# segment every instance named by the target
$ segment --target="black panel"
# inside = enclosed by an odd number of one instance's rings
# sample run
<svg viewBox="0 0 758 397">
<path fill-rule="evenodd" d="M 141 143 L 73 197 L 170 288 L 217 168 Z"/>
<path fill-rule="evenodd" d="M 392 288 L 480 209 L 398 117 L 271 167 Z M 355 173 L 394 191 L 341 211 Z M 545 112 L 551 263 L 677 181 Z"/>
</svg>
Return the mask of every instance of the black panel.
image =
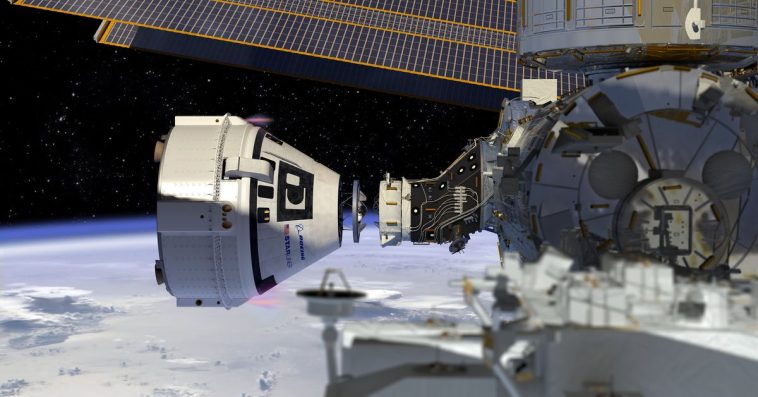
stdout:
<svg viewBox="0 0 758 397">
<path fill-rule="evenodd" d="M 457 105 L 499 112 L 503 98 L 513 98 L 519 94 L 509 91 L 394 71 L 299 55 L 256 47 L 242 45 L 151 29 L 140 28 L 132 44 L 132 48 L 214 62 L 227 65 L 264 71 L 361 88 L 437 101 Z"/>
<path fill-rule="evenodd" d="M 312 219 L 313 213 L 314 175 L 306 171 L 285 162 L 280 162 L 279 172 L 277 178 L 277 222 Z M 288 179 L 293 179 L 295 182 L 288 182 Z"/>
<path fill-rule="evenodd" d="M 258 188 L 258 197 L 263 198 L 269 199 L 273 199 L 274 197 L 274 188 L 271 186 L 267 186 L 259 185 Z"/>
<path fill-rule="evenodd" d="M 272 288 L 277 284 L 273 275 L 263 279 L 261 273 L 257 232 L 259 217 L 257 209 L 257 195 L 252 193 L 257 190 L 257 179 L 251 178 L 250 202 L 249 205 L 251 210 L 255 215 L 255 219 L 250 219 L 249 225 L 251 260 L 254 282 L 257 291 L 260 295 Z M 261 151 L 264 136 L 263 132 L 258 132 L 256 138 L 253 149 L 253 159 L 259 159 Z"/>
<path fill-rule="evenodd" d="M 448 167 L 444 174 L 436 178 L 410 181 L 411 185 L 411 228 L 410 237 L 411 241 L 419 243 L 432 242 L 449 242 L 468 234 L 478 231 L 480 223 L 478 208 L 484 200 L 481 184 L 481 175 L 479 153 L 479 144 L 477 143 Z M 465 189 L 466 195 L 465 201 L 461 206 L 461 213 L 454 210 L 456 195 L 455 188 Z"/>
</svg>

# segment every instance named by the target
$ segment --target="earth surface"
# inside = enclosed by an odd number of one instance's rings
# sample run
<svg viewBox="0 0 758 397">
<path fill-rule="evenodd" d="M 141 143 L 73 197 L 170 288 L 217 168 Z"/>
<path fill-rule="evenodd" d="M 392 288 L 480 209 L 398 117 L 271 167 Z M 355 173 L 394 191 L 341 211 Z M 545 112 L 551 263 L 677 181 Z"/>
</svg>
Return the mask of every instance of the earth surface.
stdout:
<svg viewBox="0 0 758 397">
<path fill-rule="evenodd" d="M 291 396 L 323 396 L 326 376 L 320 321 L 305 314 L 305 302 L 295 296 L 296 289 L 316 287 L 327 266 L 342 269 L 354 289 L 366 290 L 368 297 L 358 304 L 353 321 L 370 318 L 379 321 L 422 321 L 430 317 L 458 321 L 474 321 L 474 315 L 463 305 L 460 291 L 448 287 L 448 281 L 466 274 L 476 275 L 498 262 L 495 234 L 476 233 L 462 254 L 451 255 L 446 246 L 414 246 L 410 244 L 384 249 L 379 246 L 378 230 L 370 225 L 362 234 L 360 244 L 353 244 L 347 235 L 341 249 L 265 294 L 229 311 L 215 308 L 178 308 L 163 286 L 156 285 L 153 267 L 158 255 L 154 218 L 138 218 L 74 225 L 62 224 L 29 226 L 0 229 L 0 396 L 87 396 L 106 395 L 110 397 Z"/>
</svg>

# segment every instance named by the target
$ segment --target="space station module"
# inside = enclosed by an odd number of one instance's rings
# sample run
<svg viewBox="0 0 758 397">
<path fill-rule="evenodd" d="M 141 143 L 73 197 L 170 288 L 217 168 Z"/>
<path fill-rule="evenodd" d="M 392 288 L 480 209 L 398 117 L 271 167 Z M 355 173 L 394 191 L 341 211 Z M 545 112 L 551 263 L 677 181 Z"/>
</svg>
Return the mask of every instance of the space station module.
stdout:
<svg viewBox="0 0 758 397">
<path fill-rule="evenodd" d="M 439 177 L 418 179 L 390 178 L 381 183 L 379 204 L 381 243 L 387 247 L 407 240 L 416 244 L 451 243 L 459 252 L 471 233 L 484 230 L 499 234 L 500 254 L 517 251 L 525 261 L 536 261 L 544 245 L 554 246 L 574 259 L 578 268 L 598 267 L 601 254 L 610 251 L 643 255 L 674 266 L 678 274 L 724 277 L 758 275 L 758 264 L 746 264 L 747 254 L 758 251 L 758 198 L 754 193 L 758 187 L 758 94 L 755 90 L 758 55 L 758 4 L 744 1 L 735 7 L 718 1 L 586 0 L 559 2 L 540 0 L 519 2 L 519 55 L 525 65 L 582 72 L 592 80 L 592 85 L 557 99 L 554 81 L 524 81 L 521 100 L 504 100 L 498 129 L 490 136 L 469 142 L 463 153 Z"/>
</svg>

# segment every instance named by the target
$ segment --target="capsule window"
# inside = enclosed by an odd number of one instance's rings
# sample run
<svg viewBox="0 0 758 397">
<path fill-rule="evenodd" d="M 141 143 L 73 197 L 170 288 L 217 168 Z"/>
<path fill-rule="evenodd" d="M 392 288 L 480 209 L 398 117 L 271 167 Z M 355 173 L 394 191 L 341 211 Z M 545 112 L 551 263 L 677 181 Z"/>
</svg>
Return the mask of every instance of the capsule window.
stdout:
<svg viewBox="0 0 758 397">
<path fill-rule="evenodd" d="M 258 185 L 258 197 L 268 199 L 273 199 L 274 197 L 274 188 L 271 186 Z"/>
</svg>

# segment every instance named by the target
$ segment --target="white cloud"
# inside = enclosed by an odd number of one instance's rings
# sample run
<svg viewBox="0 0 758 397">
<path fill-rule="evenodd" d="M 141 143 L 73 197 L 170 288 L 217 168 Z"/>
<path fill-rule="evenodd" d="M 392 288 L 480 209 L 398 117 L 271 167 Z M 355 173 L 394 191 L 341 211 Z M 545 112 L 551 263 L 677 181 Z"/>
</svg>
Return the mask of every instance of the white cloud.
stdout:
<svg viewBox="0 0 758 397">
<path fill-rule="evenodd" d="M 166 360 L 168 362 L 174 364 L 186 365 L 191 366 L 203 365 L 208 364 L 208 361 L 200 360 L 192 358 L 178 358 L 174 359 L 170 359 Z"/>
<path fill-rule="evenodd" d="M 21 349 L 63 342 L 71 335 L 94 331 L 104 316 L 115 312 L 115 308 L 100 305 L 87 296 L 92 292 L 69 287 L 49 286 L 29 286 L 23 285 L 0 292 L 0 328 L 3 332 L 5 344 L 12 348 Z"/>
</svg>

